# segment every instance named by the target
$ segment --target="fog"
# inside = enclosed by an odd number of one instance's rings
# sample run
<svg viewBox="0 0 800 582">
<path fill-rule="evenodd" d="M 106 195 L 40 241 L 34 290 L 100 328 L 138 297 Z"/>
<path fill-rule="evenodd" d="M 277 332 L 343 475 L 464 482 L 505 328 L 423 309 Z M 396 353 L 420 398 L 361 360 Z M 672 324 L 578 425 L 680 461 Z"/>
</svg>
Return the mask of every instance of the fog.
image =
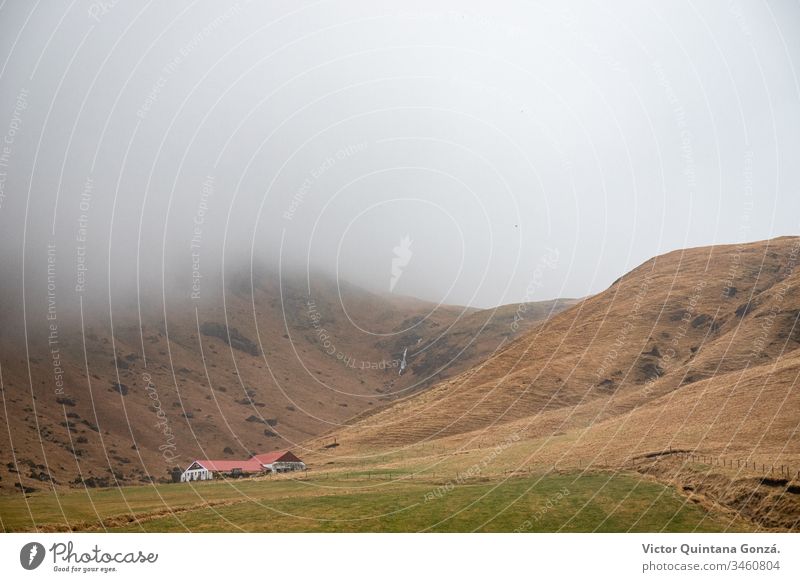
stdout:
<svg viewBox="0 0 800 582">
<path fill-rule="evenodd" d="M 3 304 L 12 309 L 25 289 L 43 289 L 49 272 L 63 304 L 169 291 L 187 299 L 217 285 L 222 271 L 248 269 L 251 264 L 340 277 L 370 290 L 475 307 L 596 293 L 647 258 L 677 248 L 755 240 L 798 233 L 800 124 L 800 4 L 731 2 L 677 3 L 627 2 L 396 2 L 140 3 L 108 0 L 57 4 L 6 1 L 0 9 L 0 249 Z"/>
</svg>

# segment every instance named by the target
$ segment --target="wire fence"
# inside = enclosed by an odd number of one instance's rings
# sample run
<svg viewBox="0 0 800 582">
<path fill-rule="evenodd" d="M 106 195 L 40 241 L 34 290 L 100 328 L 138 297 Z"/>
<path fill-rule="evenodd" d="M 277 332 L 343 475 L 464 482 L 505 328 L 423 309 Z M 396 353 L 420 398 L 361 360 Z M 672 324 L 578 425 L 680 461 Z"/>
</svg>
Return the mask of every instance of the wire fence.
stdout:
<svg viewBox="0 0 800 582">
<path fill-rule="evenodd" d="M 504 470 L 480 471 L 467 477 L 460 475 L 458 471 L 396 471 L 357 469 L 346 471 L 323 469 L 310 469 L 261 477 L 268 479 L 361 481 L 437 481 L 457 478 L 461 480 L 480 481 L 496 478 L 535 476 L 557 473 L 597 470 L 601 471 L 618 470 L 643 462 L 669 458 L 680 458 L 686 463 L 697 463 L 709 466 L 730 469 L 764 478 L 782 478 L 788 481 L 800 479 L 800 468 L 785 463 L 781 464 L 755 461 L 751 459 L 703 454 L 691 451 L 669 449 L 627 458 L 626 462 L 621 463 L 605 458 L 580 459 L 552 464 L 538 464 L 511 468 Z"/>
<path fill-rule="evenodd" d="M 674 454 L 691 462 L 700 463 L 711 466 L 717 466 L 725 468 L 751 470 L 759 473 L 764 476 L 777 476 L 789 479 L 800 479 L 800 469 L 787 464 L 773 464 L 747 459 L 724 457 L 686 452 L 681 451 Z"/>
</svg>

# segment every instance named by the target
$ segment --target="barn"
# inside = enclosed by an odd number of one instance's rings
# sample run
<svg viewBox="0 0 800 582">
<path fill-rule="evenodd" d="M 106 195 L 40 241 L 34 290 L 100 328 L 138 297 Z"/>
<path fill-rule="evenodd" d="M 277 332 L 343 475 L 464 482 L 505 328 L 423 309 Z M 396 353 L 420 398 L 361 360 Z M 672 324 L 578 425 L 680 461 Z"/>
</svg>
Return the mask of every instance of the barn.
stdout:
<svg viewBox="0 0 800 582">
<path fill-rule="evenodd" d="M 275 452 L 257 455 L 251 459 L 259 463 L 265 472 L 278 473 L 300 470 L 305 470 L 306 466 L 301 460 L 290 451 L 278 451 Z"/>
<path fill-rule="evenodd" d="M 235 477 L 256 475 L 263 473 L 280 473 L 305 469 L 306 465 L 295 455 L 290 451 L 277 451 L 256 455 L 247 460 L 194 460 L 182 474 L 179 481 L 184 482 L 213 479 L 216 477 L 226 475 Z"/>
</svg>

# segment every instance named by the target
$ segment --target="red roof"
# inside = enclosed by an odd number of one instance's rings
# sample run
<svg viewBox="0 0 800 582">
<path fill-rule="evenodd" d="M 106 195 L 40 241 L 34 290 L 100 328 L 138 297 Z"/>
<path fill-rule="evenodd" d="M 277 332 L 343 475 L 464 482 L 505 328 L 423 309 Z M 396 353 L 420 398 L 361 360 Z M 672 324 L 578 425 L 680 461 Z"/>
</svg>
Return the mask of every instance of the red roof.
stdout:
<svg viewBox="0 0 800 582">
<path fill-rule="evenodd" d="M 236 469 L 240 469 L 244 472 L 260 472 L 262 469 L 261 464 L 251 459 L 246 461 L 228 460 L 197 460 L 196 462 L 209 471 L 224 472 L 230 472 Z"/>
</svg>

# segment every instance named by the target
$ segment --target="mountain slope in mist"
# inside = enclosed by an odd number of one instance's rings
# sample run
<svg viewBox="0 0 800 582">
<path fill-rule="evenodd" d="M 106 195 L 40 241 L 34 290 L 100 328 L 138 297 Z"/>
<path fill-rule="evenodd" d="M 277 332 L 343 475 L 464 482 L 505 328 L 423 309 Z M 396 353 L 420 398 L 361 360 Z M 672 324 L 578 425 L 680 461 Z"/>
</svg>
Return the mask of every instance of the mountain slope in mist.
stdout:
<svg viewBox="0 0 800 582">
<path fill-rule="evenodd" d="M 10 431 L 0 437 L 0 488 L 32 490 L 54 485 L 106 485 L 164 479 L 172 467 L 185 465 L 193 458 L 240 458 L 251 453 L 296 446 L 299 442 L 335 429 L 353 416 L 378 407 L 467 369 L 520 333 L 574 302 L 565 300 L 481 310 L 437 305 L 409 298 L 377 294 L 320 276 L 308 283 L 298 278 L 263 274 L 254 280 L 244 275 L 230 278 L 223 297 L 201 303 L 167 295 L 164 302 L 116 302 L 110 313 L 86 307 L 81 313 L 59 313 L 55 330 L 40 309 L 21 326 L 21 310 L 7 315 L 0 342 L 3 407 L 0 412 Z M 398 374 L 405 350 L 407 368 Z"/>
<path fill-rule="evenodd" d="M 757 243 L 688 249 L 653 258 L 616 281 L 608 290 L 583 301 L 529 331 L 479 365 L 420 394 L 413 395 L 337 434 L 340 458 L 366 451 L 412 446 L 440 438 L 441 449 L 455 452 L 494 444 L 514 436 L 516 454 L 507 462 L 520 464 L 571 462 L 615 464 L 649 452 L 679 448 L 773 464 L 800 462 L 800 396 L 796 387 L 800 369 L 800 282 L 800 238 L 786 237 Z"/>
</svg>

